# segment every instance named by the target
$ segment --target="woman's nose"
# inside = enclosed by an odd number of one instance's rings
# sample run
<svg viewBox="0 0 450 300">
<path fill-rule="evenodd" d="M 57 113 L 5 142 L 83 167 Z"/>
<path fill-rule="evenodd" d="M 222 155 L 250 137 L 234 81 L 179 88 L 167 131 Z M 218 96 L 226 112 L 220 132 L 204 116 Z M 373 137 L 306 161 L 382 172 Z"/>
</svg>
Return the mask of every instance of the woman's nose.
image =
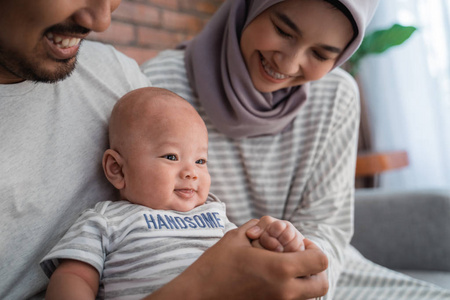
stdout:
<svg viewBox="0 0 450 300">
<path fill-rule="evenodd" d="M 302 67 L 303 60 L 305 55 L 300 51 L 295 51 L 285 51 L 284 52 L 280 51 L 274 54 L 274 61 L 279 72 L 286 75 L 295 76 L 299 74 Z"/>
<path fill-rule="evenodd" d="M 110 26 L 111 20 L 111 14 L 119 5 L 121 0 L 87 0 L 85 6 L 76 11 L 73 16 L 74 22 L 78 25 L 86 28 L 93 31 L 100 32 L 104 31 Z"/>
</svg>

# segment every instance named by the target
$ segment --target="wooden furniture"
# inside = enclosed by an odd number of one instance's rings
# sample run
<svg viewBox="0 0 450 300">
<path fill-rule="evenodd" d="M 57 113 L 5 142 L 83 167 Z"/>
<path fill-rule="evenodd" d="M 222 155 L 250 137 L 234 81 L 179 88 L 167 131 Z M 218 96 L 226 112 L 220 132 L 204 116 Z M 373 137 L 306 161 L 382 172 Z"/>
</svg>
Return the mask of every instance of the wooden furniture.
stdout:
<svg viewBox="0 0 450 300">
<path fill-rule="evenodd" d="M 409 164 L 408 156 L 406 151 L 392 151 L 390 152 L 377 152 L 359 153 L 357 158 L 355 174 L 356 177 L 361 177 L 377 175 L 383 172 L 405 167 Z"/>
</svg>

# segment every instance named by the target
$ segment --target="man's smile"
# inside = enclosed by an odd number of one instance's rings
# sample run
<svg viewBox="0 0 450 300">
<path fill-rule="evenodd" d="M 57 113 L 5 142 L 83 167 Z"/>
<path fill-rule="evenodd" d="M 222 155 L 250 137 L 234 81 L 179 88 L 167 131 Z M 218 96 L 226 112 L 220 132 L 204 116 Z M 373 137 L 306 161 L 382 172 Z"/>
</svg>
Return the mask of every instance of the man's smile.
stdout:
<svg viewBox="0 0 450 300">
<path fill-rule="evenodd" d="M 47 39 L 53 42 L 57 47 L 62 48 L 69 48 L 79 44 L 81 40 L 81 38 L 79 38 L 67 36 L 59 35 L 50 32 L 46 34 Z"/>
</svg>

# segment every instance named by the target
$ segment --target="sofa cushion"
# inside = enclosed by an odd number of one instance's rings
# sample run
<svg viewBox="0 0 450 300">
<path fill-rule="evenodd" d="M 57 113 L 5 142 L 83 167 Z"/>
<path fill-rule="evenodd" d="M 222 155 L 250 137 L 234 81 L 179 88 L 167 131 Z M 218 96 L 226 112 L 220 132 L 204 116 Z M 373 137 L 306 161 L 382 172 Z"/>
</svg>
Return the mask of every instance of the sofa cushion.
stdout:
<svg viewBox="0 0 450 300">
<path fill-rule="evenodd" d="M 421 190 L 393 191 L 378 189 L 369 189 L 365 190 L 357 190 L 355 197 L 355 231 L 351 244 L 370 260 L 391 269 L 410 270 L 437 271 L 450 272 L 450 190 Z"/>
<path fill-rule="evenodd" d="M 449 289 L 450 289 L 450 272 L 437 271 L 433 271 L 411 270 L 395 270 L 397 271 L 405 274 L 414 278 L 429 282 L 444 288 Z"/>
</svg>

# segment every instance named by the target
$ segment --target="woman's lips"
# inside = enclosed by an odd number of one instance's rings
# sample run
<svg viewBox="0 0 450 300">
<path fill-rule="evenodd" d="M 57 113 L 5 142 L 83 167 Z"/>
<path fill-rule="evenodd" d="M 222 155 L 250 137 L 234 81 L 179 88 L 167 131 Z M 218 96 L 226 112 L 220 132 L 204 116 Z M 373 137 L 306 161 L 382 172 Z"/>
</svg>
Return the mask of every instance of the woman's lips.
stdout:
<svg viewBox="0 0 450 300">
<path fill-rule="evenodd" d="M 276 83 L 282 82 L 291 77 L 291 76 L 284 74 L 278 72 L 274 70 L 265 58 L 260 53 L 260 67 L 261 71 L 265 78 Z"/>
</svg>

